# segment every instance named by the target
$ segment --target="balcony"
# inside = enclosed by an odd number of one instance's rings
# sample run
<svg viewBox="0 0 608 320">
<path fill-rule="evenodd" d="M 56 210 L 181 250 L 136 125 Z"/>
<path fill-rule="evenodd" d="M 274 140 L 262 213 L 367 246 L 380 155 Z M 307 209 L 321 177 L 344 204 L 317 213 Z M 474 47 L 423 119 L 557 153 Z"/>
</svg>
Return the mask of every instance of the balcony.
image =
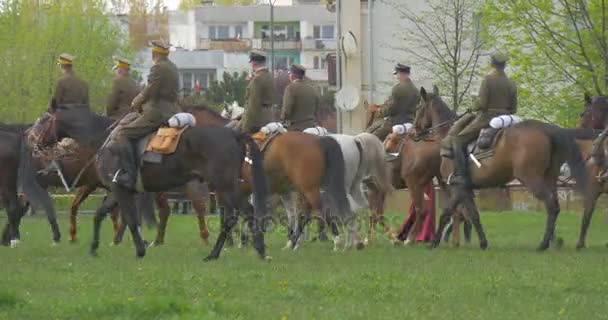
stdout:
<svg viewBox="0 0 608 320">
<path fill-rule="evenodd" d="M 305 39 L 303 40 L 302 41 L 302 48 L 305 50 L 311 50 L 315 51 L 317 50 L 321 51 L 322 50 L 333 51 L 337 49 L 336 43 L 336 39 Z"/>
<path fill-rule="evenodd" d="M 213 39 L 203 38 L 199 40 L 198 49 L 205 50 L 220 50 L 228 52 L 247 51 L 251 50 L 251 40 L 247 39 Z"/>
<path fill-rule="evenodd" d="M 274 39 L 274 50 L 288 50 L 299 51 L 302 49 L 302 45 L 301 41 L 297 40 L 288 40 Z M 271 50 L 271 43 L 270 39 L 252 39 L 252 49 L 263 50 L 268 51 L 266 50 Z"/>
</svg>

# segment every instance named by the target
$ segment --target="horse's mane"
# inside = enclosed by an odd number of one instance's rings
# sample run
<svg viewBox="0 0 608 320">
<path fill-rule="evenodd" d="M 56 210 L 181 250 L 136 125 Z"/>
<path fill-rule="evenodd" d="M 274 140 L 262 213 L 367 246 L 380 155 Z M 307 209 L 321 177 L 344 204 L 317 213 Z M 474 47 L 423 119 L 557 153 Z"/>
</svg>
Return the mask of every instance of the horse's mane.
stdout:
<svg viewBox="0 0 608 320">
<path fill-rule="evenodd" d="M 206 112 L 219 119 L 224 120 L 226 119 L 220 114 L 220 113 L 208 106 L 203 104 L 199 104 L 199 105 L 188 106 L 183 108 L 184 113 L 185 112 L 191 113 L 198 112 Z"/>
<path fill-rule="evenodd" d="M 69 116 L 66 116 L 65 120 L 69 125 L 64 129 L 68 131 L 69 135 L 78 141 L 86 145 L 95 145 L 103 142 L 103 140 L 111 133 L 107 130 L 114 121 L 114 120 L 108 117 L 97 114 L 85 108 L 75 109 L 59 112 L 70 112 Z"/>
</svg>

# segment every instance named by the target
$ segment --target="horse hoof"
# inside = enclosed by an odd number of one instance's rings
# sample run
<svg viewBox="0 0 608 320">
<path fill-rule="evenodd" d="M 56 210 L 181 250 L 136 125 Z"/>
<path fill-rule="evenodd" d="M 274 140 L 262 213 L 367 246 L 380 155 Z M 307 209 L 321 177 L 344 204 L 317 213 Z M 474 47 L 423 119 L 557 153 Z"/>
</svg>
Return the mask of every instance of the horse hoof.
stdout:
<svg viewBox="0 0 608 320">
<path fill-rule="evenodd" d="M 68 241 L 73 244 L 77 243 L 77 239 L 76 238 L 72 238 Z"/>
<path fill-rule="evenodd" d="M 206 257 L 202 260 L 205 262 L 210 262 L 218 259 L 218 257 L 213 255 L 210 255 Z"/>
<path fill-rule="evenodd" d="M 151 241 L 153 242 L 149 243 L 148 247 L 158 247 L 163 245 L 163 242 L 155 241 Z"/>
<path fill-rule="evenodd" d="M 264 256 L 261 258 L 265 261 L 269 261 L 268 262 L 272 261 L 272 257 L 267 255 L 265 256 Z"/>
<path fill-rule="evenodd" d="M 577 242 L 576 249 L 580 251 L 581 250 L 585 248 L 587 246 L 583 243 L 579 242 L 578 244 Z"/>
<path fill-rule="evenodd" d="M 359 250 L 361 250 L 365 248 L 366 244 L 362 242 L 358 242 L 356 245 L 356 249 Z"/>
<path fill-rule="evenodd" d="M 139 258 L 143 258 L 146 254 L 146 250 L 144 249 L 140 250 L 139 249 L 136 253 L 136 257 Z"/>
<path fill-rule="evenodd" d="M 17 239 L 12 239 L 14 240 L 10 240 L 10 247 L 13 248 L 17 248 L 19 245 L 20 241 Z"/>
<path fill-rule="evenodd" d="M 299 243 L 298 242 L 295 246 L 294 245 L 292 250 L 294 251 L 298 251 L 300 247 Z"/>
<path fill-rule="evenodd" d="M 365 246 L 368 246 L 370 241 L 368 241 L 370 240 L 366 237 L 363 242 L 364 247 Z"/>
<path fill-rule="evenodd" d="M 488 245 L 487 241 L 482 241 L 484 242 L 480 242 L 480 249 L 482 250 L 486 250 L 488 246 Z"/>
<path fill-rule="evenodd" d="M 554 245 L 556 249 L 561 249 L 563 247 L 564 243 L 564 242 L 563 238 L 559 237 L 556 240 Z"/>
<path fill-rule="evenodd" d="M 93 257 L 97 257 L 98 255 L 97 251 L 93 250 L 92 249 L 89 253 L 90 256 Z"/>
<path fill-rule="evenodd" d="M 54 247 L 59 245 L 59 242 L 57 241 L 52 241 L 51 246 Z"/>
<path fill-rule="evenodd" d="M 538 252 L 542 252 L 546 250 L 549 246 L 546 244 L 541 244 L 537 249 Z"/>
<path fill-rule="evenodd" d="M 411 241 L 409 238 L 407 239 L 404 241 L 403 240 L 403 244 L 404 246 L 413 245 L 415 244 L 415 241 Z"/>
<path fill-rule="evenodd" d="M 288 240 L 285 246 L 282 250 L 287 250 L 292 248 L 293 247 L 292 245 L 292 241 L 290 240 Z"/>
</svg>

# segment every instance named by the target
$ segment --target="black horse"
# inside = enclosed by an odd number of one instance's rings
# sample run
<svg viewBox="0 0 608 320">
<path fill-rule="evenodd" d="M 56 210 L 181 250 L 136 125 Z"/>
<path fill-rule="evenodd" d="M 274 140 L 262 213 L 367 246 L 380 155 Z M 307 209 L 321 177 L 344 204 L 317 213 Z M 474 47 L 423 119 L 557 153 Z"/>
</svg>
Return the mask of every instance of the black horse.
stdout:
<svg viewBox="0 0 608 320">
<path fill-rule="evenodd" d="M 20 125 L 0 124 L 0 194 L 3 204 L 7 211 L 8 218 L 8 222 L 2 234 L 1 241 L 1 245 L 15 244 L 19 237 L 19 227 L 21 219 L 26 211 L 26 207 L 19 201 L 18 194 L 20 188 L 25 195 L 29 202 L 42 206 L 46 211 L 53 235 L 53 242 L 56 243 L 60 241 L 61 236 L 56 217 L 56 213 L 50 196 L 38 183 L 35 170 L 32 163 L 31 154 L 25 138 L 25 132 L 30 125 Z"/>
<path fill-rule="evenodd" d="M 160 192 L 184 185 L 193 180 L 207 181 L 216 192 L 225 207 L 225 213 L 222 218 L 222 229 L 213 250 L 206 260 L 218 258 L 227 236 L 236 222 L 234 209 L 238 207 L 245 208 L 250 206 L 240 195 L 240 173 L 248 151 L 253 164 L 254 196 L 254 208 L 249 225 L 253 235 L 254 246 L 261 257 L 266 258 L 262 228 L 262 219 L 266 217 L 266 211 L 268 188 L 263 169 L 262 155 L 254 141 L 249 137 L 227 128 L 211 128 L 193 127 L 185 131 L 175 153 L 163 156 L 162 164 L 144 163 L 140 169 L 144 190 L 152 192 Z M 96 144 L 106 139 L 110 133 L 108 129 L 113 122 L 110 118 L 97 115 L 84 108 L 65 109 L 57 108 L 46 122 L 49 129 L 43 139 L 45 144 L 51 144 L 65 137 L 73 138 L 81 145 Z M 118 205 L 121 211 L 123 221 L 127 223 L 135 244 L 137 257 L 145 256 L 145 247 L 136 224 L 136 211 L 132 193 L 111 182 L 111 176 L 106 172 L 104 163 L 116 160 L 103 148 L 98 154 L 96 165 L 106 188 L 111 189 L 111 196 L 104 201 L 103 209 L 96 212 L 93 241 L 90 252 L 95 255 L 99 244 L 99 234 L 101 223 L 107 213 L 107 209 Z"/>
</svg>

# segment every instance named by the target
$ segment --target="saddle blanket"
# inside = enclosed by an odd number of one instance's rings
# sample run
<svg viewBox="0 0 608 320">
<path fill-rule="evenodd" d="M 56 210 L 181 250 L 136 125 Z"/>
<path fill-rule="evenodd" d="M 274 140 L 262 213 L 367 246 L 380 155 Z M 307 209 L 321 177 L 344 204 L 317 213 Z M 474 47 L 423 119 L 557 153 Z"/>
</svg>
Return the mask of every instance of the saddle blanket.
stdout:
<svg viewBox="0 0 608 320">
<path fill-rule="evenodd" d="M 183 133 L 190 126 L 186 126 L 182 128 L 165 127 L 159 128 L 155 135 L 148 142 L 146 147 L 146 151 L 165 155 L 174 153 L 180 141 L 180 139 Z"/>
</svg>

